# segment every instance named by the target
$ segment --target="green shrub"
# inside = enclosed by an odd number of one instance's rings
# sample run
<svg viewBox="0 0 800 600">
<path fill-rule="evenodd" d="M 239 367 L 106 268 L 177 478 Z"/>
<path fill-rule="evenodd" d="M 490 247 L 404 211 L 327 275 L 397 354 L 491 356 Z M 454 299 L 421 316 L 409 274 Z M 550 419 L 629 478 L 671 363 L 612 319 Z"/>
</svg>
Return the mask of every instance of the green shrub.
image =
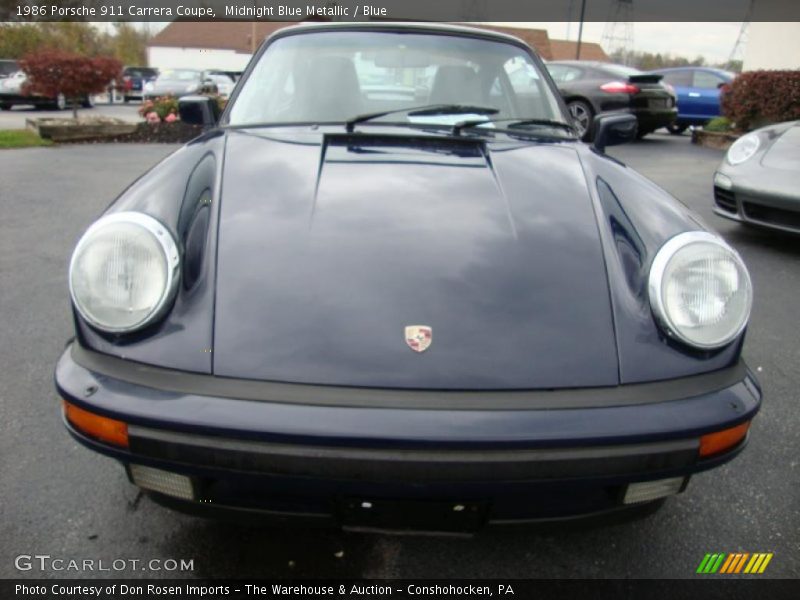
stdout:
<svg viewBox="0 0 800 600">
<path fill-rule="evenodd" d="M 718 117 L 711 120 L 703 126 L 704 130 L 714 132 L 728 132 L 732 130 L 733 126 L 731 122 L 728 118 L 724 117 Z"/>
<path fill-rule="evenodd" d="M 148 119 L 148 114 L 155 113 L 161 121 L 165 120 L 169 114 L 173 114 L 177 119 L 178 111 L 178 99 L 174 96 L 169 95 L 167 96 L 159 97 L 154 100 L 145 100 L 139 109 L 139 114 Z"/>
</svg>

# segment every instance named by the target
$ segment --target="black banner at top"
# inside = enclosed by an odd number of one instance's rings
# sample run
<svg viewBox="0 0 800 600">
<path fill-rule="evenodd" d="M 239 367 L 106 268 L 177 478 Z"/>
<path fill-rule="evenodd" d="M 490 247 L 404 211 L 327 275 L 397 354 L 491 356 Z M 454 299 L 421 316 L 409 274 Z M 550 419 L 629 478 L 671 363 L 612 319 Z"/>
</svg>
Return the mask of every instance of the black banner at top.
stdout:
<svg viewBox="0 0 800 600">
<path fill-rule="evenodd" d="M 190 20 L 194 21 L 241 20 L 299 21 L 304 20 L 408 20 L 462 22 L 479 21 L 538 22 L 578 21 L 583 13 L 583 21 L 699 22 L 706 21 L 800 21 L 800 2 L 794 0 L 578 0 L 250 0 L 0 0 L 0 21 L 159 21 Z"/>
</svg>

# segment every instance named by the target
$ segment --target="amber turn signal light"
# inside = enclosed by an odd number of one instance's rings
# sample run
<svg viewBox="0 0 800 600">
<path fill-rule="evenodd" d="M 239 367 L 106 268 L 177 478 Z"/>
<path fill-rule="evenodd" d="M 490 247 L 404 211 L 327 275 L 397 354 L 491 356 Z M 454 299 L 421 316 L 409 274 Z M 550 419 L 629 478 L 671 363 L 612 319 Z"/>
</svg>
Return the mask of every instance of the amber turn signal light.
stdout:
<svg viewBox="0 0 800 600">
<path fill-rule="evenodd" d="M 699 455 L 701 458 L 711 456 L 717 454 L 735 446 L 743 440 L 751 423 L 748 421 L 734 427 L 701 436 L 700 440 Z"/>
<path fill-rule="evenodd" d="M 114 445 L 127 448 L 129 445 L 127 423 L 97 415 L 64 401 L 63 406 L 66 418 L 75 428 L 86 434 L 103 442 Z"/>
</svg>

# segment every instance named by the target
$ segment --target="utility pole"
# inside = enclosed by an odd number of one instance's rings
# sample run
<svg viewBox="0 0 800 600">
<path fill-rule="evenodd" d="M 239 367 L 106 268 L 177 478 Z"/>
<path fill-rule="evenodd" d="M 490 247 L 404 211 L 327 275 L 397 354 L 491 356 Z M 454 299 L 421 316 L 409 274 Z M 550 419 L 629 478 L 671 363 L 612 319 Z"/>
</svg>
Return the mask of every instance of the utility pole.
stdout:
<svg viewBox="0 0 800 600">
<path fill-rule="evenodd" d="M 747 11 L 735 44 L 729 56 L 728 65 L 727 65 L 729 69 L 735 60 L 743 60 L 744 50 L 747 44 L 748 38 L 750 21 L 751 21 L 754 8 L 755 0 L 751 0 L 748 7 Z"/>
<path fill-rule="evenodd" d="M 586 4 L 586 0 L 582 0 L 580 17 L 578 34 L 577 43 L 576 56 L 576 60 L 580 60 L 580 55 L 582 40 L 582 34 L 585 15 Z"/>
<path fill-rule="evenodd" d="M 633 0 L 612 0 L 602 39 L 605 51 L 610 55 L 618 54 L 622 57 L 621 61 L 628 66 L 631 61 L 631 55 L 634 49 L 633 16 L 634 11 Z"/>
</svg>

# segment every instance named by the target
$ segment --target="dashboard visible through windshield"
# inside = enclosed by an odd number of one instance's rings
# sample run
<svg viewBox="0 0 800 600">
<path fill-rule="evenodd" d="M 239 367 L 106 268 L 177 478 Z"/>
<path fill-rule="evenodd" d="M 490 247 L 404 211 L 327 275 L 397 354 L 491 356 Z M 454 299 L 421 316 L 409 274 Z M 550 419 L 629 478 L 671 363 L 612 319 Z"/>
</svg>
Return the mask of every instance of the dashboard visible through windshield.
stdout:
<svg viewBox="0 0 800 600">
<path fill-rule="evenodd" d="M 451 125 L 458 121 L 485 118 L 490 111 L 492 120 L 534 119 L 566 123 L 557 100 L 536 63 L 524 49 L 514 44 L 465 36 L 398 32 L 320 31 L 285 36 L 273 41 L 260 57 L 230 109 L 226 120 L 229 125 L 346 122 L 360 115 L 385 112 L 390 114 L 376 118 L 371 122 Z M 474 115 L 441 111 L 422 118 L 404 110 L 433 105 L 474 106 L 489 109 Z"/>
</svg>

